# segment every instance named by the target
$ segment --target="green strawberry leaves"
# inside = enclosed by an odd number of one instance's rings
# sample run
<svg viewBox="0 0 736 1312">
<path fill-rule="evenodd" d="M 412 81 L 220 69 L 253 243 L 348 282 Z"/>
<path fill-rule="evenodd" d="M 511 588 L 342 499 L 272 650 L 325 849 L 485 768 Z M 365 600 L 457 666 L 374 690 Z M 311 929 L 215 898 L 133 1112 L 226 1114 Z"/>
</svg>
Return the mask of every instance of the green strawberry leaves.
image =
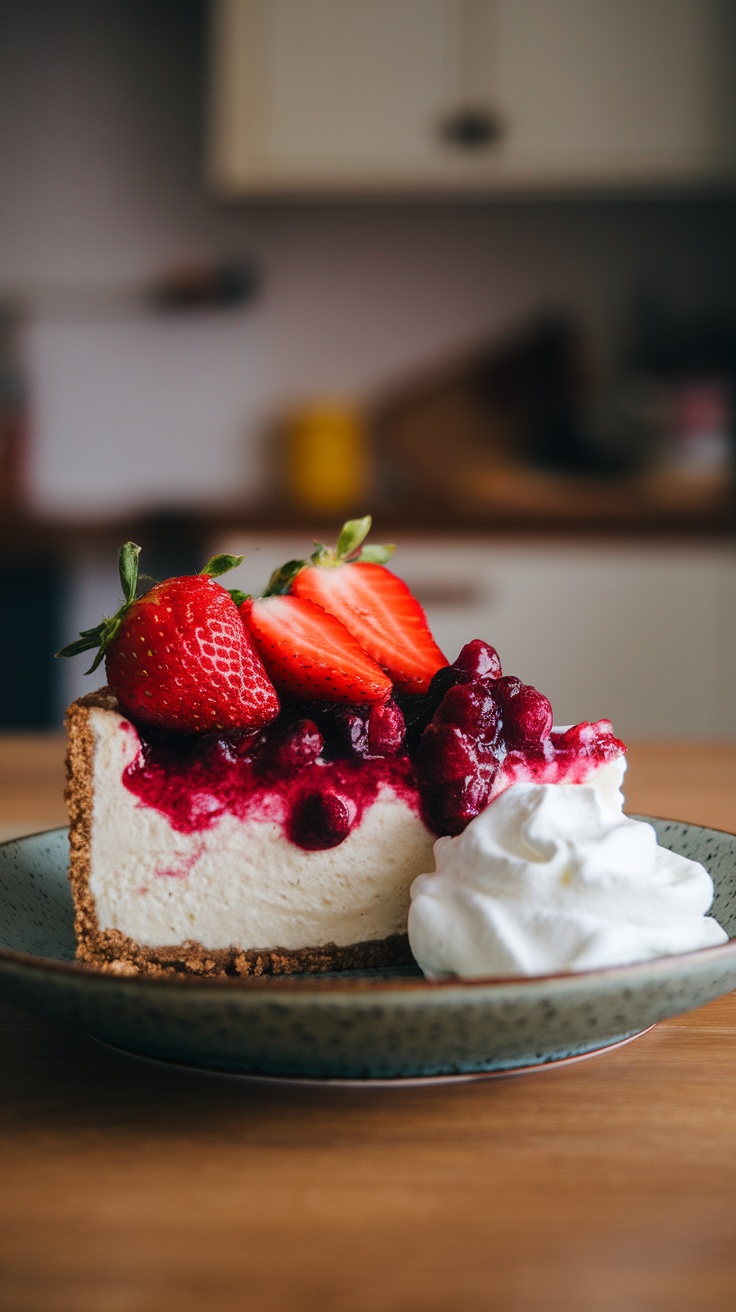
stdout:
<svg viewBox="0 0 736 1312">
<path fill-rule="evenodd" d="M 101 662 L 105 653 L 118 632 L 125 614 L 129 607 L 127 602 L 114 617 L 104 619 L 99 625 L 91 629 L 81 631 L 80 637 L 57 652 L 56 657 L 69 657 L 97 648 L 99 649 L 90 668 L 84 673 L 88 674 L 95 671 Z"/>
<path fill-rule="evenodd" d="M 372 516 L 366 516 L 360 519 L 347 521 L 342 528 L 334 553 L 330 553 L 320 543 L 310 559 L 313 564 L 327 563 L 324 556 L 330 557 L 330 563 L 353 563 L 362 561 L 384 564 L 392 557 L 396 549 L 394 544 L 362 546 L 372 526 Z"/>
<path fill-rule="evenodd" d="M 363 547 L 357 556 L 348 558 L 352 561 L 367 562 L 381 564 L 385 564 L 393 555 L 396 549 L 394 544 L 376 544 Z"/>
<path fill-rule="evenodd" d="M 323 543 L 317 543 L 309 559 L 289 561 L 272 574 L 263 597 L 287 594 L 298 573 L 309 563 L 331 567 L 363 561 L 383 564 L 391 558 L 395 550 L 393 545 L 363 545 L 373 523 L 370 515 L 344 523 L 335 548 L 331 550 Z M 135 601 L 140 579 L 139 570 L 140 547 L 131 541 L 121 547 L 118 558 L 118 567 L 123 600 L 115 615 L 104 619 L 97 625 L 80 633 L 79 637 L 56 653 L 57 657 L 70 657 L 96 649 L 96 655 L 87 673 L 95 672 L 115 638 L 129 609 Z M 245 557 L 223 553 L 213 556 L 201 571 L 201 575 L 215 579 L 239 565 Z M 239 589 L 228 589 L 235 606 L 241 605 L 248 595 Z"/>
<path fill-rule="evenodd" d="M 272 574 L 263 596 L 283 595 L 289 592 L 291 584 L 299 572 L 310 563 L 330 568 L 346 563 L 366 562 L 384 564 L 393 557 L 396 547 L 392 544 L 363 546 L 372 525 L 372 516 L 367 516 L 344 523 L 335 548 L 331 550 L 323 543 L 317 543 L 309 559 L 289 561 Z"/>
<path fill-rule="evenodd" d="M 78 639 L 67 645 L 55 653 L 56 657 L 71 657 L 99 646 L 100 641 L 105 625 L 105 621 L 94 628 L 87 630 L 82 630 Z"/>
<path fill-rule="evenodd" d="M 200 571 L 200 575 L 216 578 L 241 564 L 244 559 L 243 555 L 236 556 L 227 554 L 220 554 L 211 558 L 207 565 Z"/>
<path fill-rule="evenodd" d="M 101 623 L 90 629 L 81 631 L 80 637 L 55 654 L 59 657 L 71 657 L 89 650 L 98 649 L 92 665 L 85 673 L 89 674 L 97 669 L 119 630 L 124 617 L 135 598 L 138 583 L 140 547 L 132 542 L 126 542 L 120 549 L 118 560 L 119 576 L 124 599 L 123 603 L 114 616 L 103 619 Z"/>
<path fill-rule="evenodd" d="M 70 657 L 98 648 L 92 664 L 86 673 L 92 673 L 97 669 L 116 636 L 128 611 L 135 600 L 139 581 L 139 560 L 141 547 L 132 542 L 126 542 L 119 551 L 118 562 L 119 577 L 123 595 L 123 602 L 114 616 L 104 619 L 95 627 L 81 631 L 79 638 L 55 653 L 59 657 Z M 213 557 L 200 573 L 214 579 L 240 564 L 245 557 L 220 554 Z M 245 600 L 245 594 L 241 594 L 241 600 Z"/>
<path fill-rule="evenodd" d="M 339 559 L 345 559 L 358 550 L 369 533 L 372 522 L 371 516 L 366 516 L 360 519 L 347 521 L 343 526 L 336 545 L 336 554 Z"/>
<path fill-rule="evenodd" d="M 121 547 L 118 560 L 119 576 L 125 604 L 129 605 L 135 598 L 138 580 L 140 548 L 137 544 L 129 541 Z"/>
<path fill-rule="evenodd" d="M 307 564 L 307 560 L 292 560 L 274 571 L 263 594 L 264 597 L 283 595 L 288 593 L 291 583 L 297 575 Z"/>
</svg>

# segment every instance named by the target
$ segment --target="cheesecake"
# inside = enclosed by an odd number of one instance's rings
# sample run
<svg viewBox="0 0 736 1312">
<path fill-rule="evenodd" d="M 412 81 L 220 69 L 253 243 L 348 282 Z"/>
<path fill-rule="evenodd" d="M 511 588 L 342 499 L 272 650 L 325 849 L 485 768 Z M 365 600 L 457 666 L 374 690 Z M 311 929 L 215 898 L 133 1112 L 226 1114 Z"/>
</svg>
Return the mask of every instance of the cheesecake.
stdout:
<svg viewBox="0 0 736 1312">
<path fill-rule="evenodd" d="M 287 562 L 256 599 L 223 587 L 217 580 L 239 558 L 215 557 L 200 575 L 170 579 L 137 596 L 137 547 L 126 543 L 119 560 L 123 601 L 118 612 L 63 650 L 63 656 L 95 649 L 94 669 L 104 656 L 109 686 L 74 702 L 67 713 L 70 868 L 79 959 L 102 970 L 127 974 L 262 975 L 383 967 L 411 962 L 407 928 L 411 885 L 432 864 L 435 839 L 459 834 L 515 782 L 584 783 L 625 753 L 607 720 L 555 730 L 549 699 L 514 676 L 504 675 L 495 649 L 480 638 L 469 641 L 451 664 L 435 643 L 422 609 L 405 584 L 384 566 L 391 548 L 362 546 L 370 520 L 348 522 L 332 552 L 319 544 L 308 560 Z"/>
<path fill-rule="evenodd" d="M 150 740 L 121 710 L 113 694 L 106 688 L 76 701 L 68 710 L 68 804 L 70 820 L 70 880 L 74 896 L 79 959 L 113 972 L 254 975 L 392 965 L 411 960 L 406 933 L 410 886 L 415 876 L 431 862 L 434 834 L 423 821 L 419 789 L 408 756 L 329 761 L 319 758 L 290 769 L 282 760 L 272 767 L 267 744 L 222 739 Z"/>
</svg>

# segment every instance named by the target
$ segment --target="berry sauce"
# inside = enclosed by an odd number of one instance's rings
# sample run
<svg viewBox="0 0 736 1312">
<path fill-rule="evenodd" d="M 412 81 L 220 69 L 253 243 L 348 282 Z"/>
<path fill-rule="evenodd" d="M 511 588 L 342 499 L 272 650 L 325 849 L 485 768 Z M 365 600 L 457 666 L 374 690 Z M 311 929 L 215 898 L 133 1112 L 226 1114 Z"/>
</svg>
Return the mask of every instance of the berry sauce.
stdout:
<svg viewBox="0 0 736 1312">
<path fill-rule="evenodd" d="M 145 805 L 165 815 L 173 829 L 189 834 L 209 829 L 224 815 L 275 821 L 293 844 L 307 851 L 337 847 L 361 822 L 363 814 L 387 789 L 417 813 L 435 834 L 458 834 L 496 796 L 516 781 L 581 783 L 596 768 L 626 751 L 607 721 L 580 724 L 563 731 L 552 731 L 552 708 L 546 696 L 513 676 L 503 676 L 496 651 L 477 639 L 463 648 L 456 662 L 437 671 L 426 695 L 399 697 L 372 708 L 317 701 L 283 701 L 279 717 L 260 732 L 244 736 L 176 735 L 139 730 L 140 751 L 122 775 L 125 786 Z"/>
<path fill-rule="evenodd" d="M 227 813 L 242 821 L 252 817 L 278 823 L 291 841 L 305 850 L 325 849 L 338 845 L 360 822 L 365 811 L 387 789 L 420 814 L 421 805 L 414 768 L 407 753 L 382 757 L 357 754 L 329 760 L 324 750 L 310 758 L 309 748 L 316 742 L 313 721 L 295 746 L 287 731 L 295 726 L 283 721 L 252 738 L 152 736 L 140 729 L 141 747 L 136 759 L 124 770 L 123 783 L 143 804 L 165 815 L 173 829 L 189 834 L 209 829 Z"/>
</svg>

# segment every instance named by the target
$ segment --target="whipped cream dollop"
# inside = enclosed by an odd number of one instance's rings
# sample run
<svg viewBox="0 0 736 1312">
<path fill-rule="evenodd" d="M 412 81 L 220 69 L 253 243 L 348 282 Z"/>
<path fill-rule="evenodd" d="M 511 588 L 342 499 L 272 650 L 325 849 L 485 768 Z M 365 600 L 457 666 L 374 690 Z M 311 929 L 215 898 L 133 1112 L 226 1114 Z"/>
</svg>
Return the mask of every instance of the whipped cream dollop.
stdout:
<svg viewBox="0 0 736 1312">
<path fill-rule="evenodd" d="M 537 975 L 626 964 L 725 943 L 728 935 L 708 913 L 713 897 L 713 882 L 702 865 L 659 846 L 653 826 L 623 816 L 621 786 L 626 763 L 622 758 L 604 765 L 582 784 L 514 783 L 478 815 L 458 837 L 441 837 L 434 846 L 436 873 L 418 875 L 412 886 L 408 930 L 412 952 L 424 972 L 431 977 L 451 975 L 466 977 Z"/>
</svg>

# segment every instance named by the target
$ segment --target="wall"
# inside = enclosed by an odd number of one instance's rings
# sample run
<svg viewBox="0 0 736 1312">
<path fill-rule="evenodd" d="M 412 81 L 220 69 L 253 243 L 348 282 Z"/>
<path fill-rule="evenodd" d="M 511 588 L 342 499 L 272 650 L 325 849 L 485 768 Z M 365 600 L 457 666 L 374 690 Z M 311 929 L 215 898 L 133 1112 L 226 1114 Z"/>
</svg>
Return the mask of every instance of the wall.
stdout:
<svg viewBox="0 0 736 1312">
<path fill-rule="evenodd" d="M 274 409 L 299 396 L 330 393 L 367 396 L 403 373 L 547 306 L 568 306 L 582 316 L 604 353 L 622 329 L 631 292 L 640 285 L 662 289 L 681 307 L 733 302 L 736 272 L 733 246 L 734 206 L 712 198 L 484 204 L 219 205 L 203 190 L 202 141 L 205 28 L 203 6 L 190 0 L 6 0 L 2 9 L 0 151 L 0 295 L 16 288 L 32 308 L 26 337 L 35 420 L 30 484 L 35 505 L 56 514 L 103 514 L 129 506 L 256 498 L 264 481 L 263 432 Z M 252 256 L 262 274 L 262 296 L 250 309 L 167 320 L 120 311 L 74 316 L 42 311 L 49 287 L 58 283 L 125 286 L 185 257 Z"/>
</svg>

